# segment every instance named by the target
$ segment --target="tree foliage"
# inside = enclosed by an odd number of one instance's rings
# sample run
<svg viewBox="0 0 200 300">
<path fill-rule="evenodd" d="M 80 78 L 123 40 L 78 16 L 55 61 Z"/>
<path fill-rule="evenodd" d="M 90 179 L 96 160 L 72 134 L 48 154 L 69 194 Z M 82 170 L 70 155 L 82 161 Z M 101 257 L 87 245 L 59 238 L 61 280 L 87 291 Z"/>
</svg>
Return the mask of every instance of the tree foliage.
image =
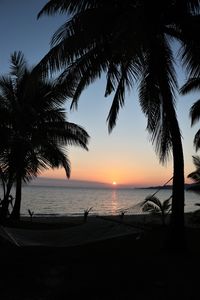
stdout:
<svg viewBox="0 0 200 300">
<path fill-rule="evenodd" d="M 3 173 L 11 178 L 16 184 L 16 191 L 18 186 L 17 182 L 21 184 L 19 180 L 28 181 L 40 174 L 44 169 L 64 167 L 66 175 L 69 179 L 71 169 L 69 159 L 67 153 L 68 146 L 75 145 L 87 150 L 88 139 L 89 137 L 86 131 L 81 127 L 73 123 L 67 122 L 66 115 L 63 105 L 66 98 L 65 91 L 61 91 L 55 83 L 45 79 L 38 75 L 33 74 L 32 70 L 29 70 L 23 55 L 21 52 L 15 52 L 11 57 L 11 70 L 9 76 L 0 76 L 0 119 L 1 117 L 0 130 L 1 139 L 0 148 L 0 166 Z M 21 195 L 15 198 L 17 202 Z"/>
</svg>

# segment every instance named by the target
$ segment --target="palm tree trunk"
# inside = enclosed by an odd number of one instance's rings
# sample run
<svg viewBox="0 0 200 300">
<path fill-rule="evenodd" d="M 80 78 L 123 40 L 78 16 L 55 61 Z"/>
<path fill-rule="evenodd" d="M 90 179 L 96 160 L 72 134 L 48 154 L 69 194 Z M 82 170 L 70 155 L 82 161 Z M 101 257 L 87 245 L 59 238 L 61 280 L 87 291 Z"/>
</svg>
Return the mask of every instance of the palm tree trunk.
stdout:
<svg viewBox="0 0 200 300">
<path fill-rule="evenodd" d="M 185 239 L 184 216 L 185 195 L 184 178 L 184 164 L 183 151 L 180 132 L 177 120 L 178 119 L 174 118 L 173 123 L 172 143 L 173 151 L 173 180 L 172 203 L 171 226 L 173 243 L 176 248 L 185 248 Z"/>
<path fill-rule="evenodd" d="M 172 205 L 171 222 L 168 246 L 175 250 L 185 249 L 185 236 L 184 213 L 185 197 L 184 174 L 184 160 L 182 143 L 180 130 L 173 101 L 171 92 L 167 83 L 166 82 L 164 75 L 160 82 L 162 87 L 163 105 L 164 112 L 165 112 L 171 136 L 172 145 L 173 163 L 173 176 L 172 199 Z"/>
<path fill-rule="evenodd" d="M 20 215 L 21 201 L 22 182 L 22 180 L 21 175 L 17 174 L 16 179 L 16 192 L 15 201 L 12 213 L 11 214 L 11 219 L 18 220 L 20 219 Z"/>
<path fill-rule="evenodd" d="M 2 202 L 2 206 L 1 210 L 0 217 L 1 222 L 5 221 L 8 214 L 9 201 L 9 197 L 12 186 L 12 179 L 9 178 L 8 182 L 6 186 L 6 187 L 5 191 L 6 190 L 3 201 Z"/>
<path fill-rule="evenodd" d="M 165 213 L 163 209 L 161 212 L 162 226 L 165 226 L 166 225 L 165 218 L 165 216 L 166 218 Z"/>
<path fill-rule="evenodd" d="M 163 99 L 165 110 L 168 116 L 168 120 L 170 131 L 172 143 L 173 163 L 173 176 L 172 199 L 172 205 L 171 222 L 169 240 L 169 247 L 175 249 L 179 250 L 185 248 L 185 235 L 184 216 L 185 194 L 184 189 L 185 191 L 184 180 L 184 160 L 180 129 L 179 126 L 174 106 L 173 102 L 166 98 Z M 165 96 L 168 95 L 166 91 Z"/>
</svg>

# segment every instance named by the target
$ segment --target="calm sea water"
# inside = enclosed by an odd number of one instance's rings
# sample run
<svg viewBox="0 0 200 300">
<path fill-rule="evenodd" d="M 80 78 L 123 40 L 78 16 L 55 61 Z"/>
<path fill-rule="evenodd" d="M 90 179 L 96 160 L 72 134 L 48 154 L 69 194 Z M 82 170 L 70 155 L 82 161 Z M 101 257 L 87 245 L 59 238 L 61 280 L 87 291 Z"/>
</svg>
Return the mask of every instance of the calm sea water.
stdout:
<svg viewBox="0 0 200 300">
<path fill-rule="evenodd" d="M 127 214 L 141 213 L 141 209 L 136 204 L 144 200 L 146 196 L 153 194 L 156 190 L 142 189 L 115 189 L 81 188 L 50 187 L 37 186 L 24 186 L 22 194 L 22 207 L 21 211 L 23 215 L 28 215 L 28 209 L 32 210 L 36 214 L 47 215 L 45 214 L 66 215 L 83 215 L 84 210 L 92 207 L 90 214 L 97 215 L 119 214 L 119 210 L 128 209 Z M 186 196 L 185 211 L 193 211 L 199 208 L 194 203 L 200 203 L 200 195 L 193 192 L 186 191 Z M 162 200 L 167 199 L 171 194 L 171 190 L 162 190 L 156 195 Z"/>
</svg>

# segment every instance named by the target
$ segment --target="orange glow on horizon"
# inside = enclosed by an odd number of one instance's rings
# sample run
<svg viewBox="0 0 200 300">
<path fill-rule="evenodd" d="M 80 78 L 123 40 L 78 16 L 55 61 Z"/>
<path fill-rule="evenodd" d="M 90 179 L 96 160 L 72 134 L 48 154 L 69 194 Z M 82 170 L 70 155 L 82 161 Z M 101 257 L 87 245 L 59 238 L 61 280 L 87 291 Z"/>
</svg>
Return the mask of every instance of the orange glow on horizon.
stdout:
<svg viewBox="0 0 200 300">
<path fill-rule="evenodd" d="M 161 186 L 165 184 L 172 176 L 172 165 L 169 163 L 167 167 L 159 165 L 159 163 L 152 166 L 147 164 L 141 164 L 140 160 L 136 161 L 135 160 L 125 163 L 123 160 L 117 163 L 113 160 L 107 159 L 103 160 L 95 160 L 91 159 L 89 161 L 85 159 L 85 160 L 72 162 L 71 171 L 71 175 L 70 180 L 74 180 L 94 182 L 104 183 L 114 188 L 115 187 L 125 186 L 130 187 L 136 187 Z M 52 170 L 51 169 L 47 170 L 40 175 L 40 177 L 46 177 L 54 179 L 66 179 L 65 169 L 61 168 Z M 193 170 L 193 165 L 190 169 L 188 166 L 185 172 L 185 179 L 186 183 L 191 183 L 191 180 L 188 179 L 186 175 Z M 168 183 L 168 184 L 172 184 L 172 181 Z"/>
<path fill-rule="evenodd" d="M 111 170 L 100 168 L 99 167 L 98 171 L 92 168 L 88 168 L 86 173 L 85 168 L 81 169 L 72 169 L 71 176 L 69 180 L 75 180 L 95 182 L 104 183 L 110 185 L 114 187 L 126 186 L 137 187 L 149 186 L 162 185 L 171 177 L 170 171 L 163 168 L 156 170 L 155 168 L 154 172 L 144 172 L 142 165 L 140 169 L 134 169 L 134 171 L 130 169 Z M 42 173 L 39 177 L 46 177 L 54 179 L 66 179 L 65 171 L 62 169 L 56 169 L 54 170 L 48 170 Z M 172 185 L 172 182 L 168 183 Z M 112 179 L 115 178 L 115 180 Z"/>
</svg>

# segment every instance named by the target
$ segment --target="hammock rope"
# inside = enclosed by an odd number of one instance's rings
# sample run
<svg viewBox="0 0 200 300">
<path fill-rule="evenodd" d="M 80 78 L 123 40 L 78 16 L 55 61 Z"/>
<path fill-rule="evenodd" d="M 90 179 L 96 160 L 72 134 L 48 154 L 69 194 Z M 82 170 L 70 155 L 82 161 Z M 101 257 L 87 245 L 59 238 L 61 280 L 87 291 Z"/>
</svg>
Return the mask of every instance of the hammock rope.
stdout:
<svg viewBox="0 0 200 300">
<path fill-rule="evenodd" d="M 135 205 L 122 209 L 115 210 L 117 211 L 115 212 L 121 213 L 125 213 L 131 210 L 133 210 L 138 213 L 142 210 L 141 203 L 141 202 L 137 203 Z M 163 187 L 164 187 L 174 178 L 172 177 L 160 187 L 150 196 L 153 197 L 163 189 Z"/>
</svg>

